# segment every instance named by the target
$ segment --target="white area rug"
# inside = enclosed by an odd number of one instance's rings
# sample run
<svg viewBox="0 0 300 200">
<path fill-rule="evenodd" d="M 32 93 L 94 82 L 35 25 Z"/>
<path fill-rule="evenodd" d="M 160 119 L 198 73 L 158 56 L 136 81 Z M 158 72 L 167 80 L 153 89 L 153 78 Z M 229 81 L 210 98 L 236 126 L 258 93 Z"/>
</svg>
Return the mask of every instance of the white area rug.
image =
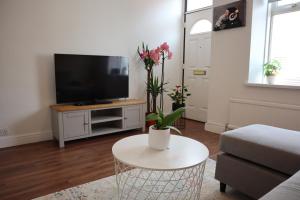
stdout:
<svg viewBox="0 0 300 200">
<path fill-rule="evenodd" d="M 41 197 L 34 199 L 37 200 L 117 200 L 117 189 L 115 176 L 111 176 L 95 181 L 91 182 L 54 193 Z M 227 189 L 226 193 L 219 193 L 219 182 L 214 179 L 215 167 L 215 161 L 210 159 L 207 162 L 201 192 L 201 200 L 250 200 L 247 197 L 235 191 L 230 188 Z"/>
</svg>

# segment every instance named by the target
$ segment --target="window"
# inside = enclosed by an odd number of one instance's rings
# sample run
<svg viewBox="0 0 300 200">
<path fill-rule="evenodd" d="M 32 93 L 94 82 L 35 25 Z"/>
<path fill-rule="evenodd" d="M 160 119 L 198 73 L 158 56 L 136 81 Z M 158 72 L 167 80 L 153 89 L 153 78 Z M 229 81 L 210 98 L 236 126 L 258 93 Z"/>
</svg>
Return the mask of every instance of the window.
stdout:
<svg viewBox="0 0 300 200">
<path fill-rule="evenodd" d="M 268 39 L 269 43 L 266 50 L 267 55 L 266 56 L 267 61 L 276 59 L 282 64 L 282 68 L 278 76 L 277 83 L 287 85 L 300 85 L 300 64 L 299 57 L 300 35 L 300 29 L 299 25 L 300 17 L 300 0 L 282 0 L 274 3 L 270 3 L 270 17 L 269 34 Z"/>
<path fill-rule="evenodd" d="M 187 12 L 203 8 L 207 7 L 212 6 L 212 2 L 213 4 L 212 0 L 187 0 Z"/>
<path fill-rule="evenodd" d="M 194 24 L 191 29 L 190 33 L 191 35 L 203 33 L 210 32 L 212 29 L 212 25 L 210 21 L 206 20 L 200 20 Z"/>
</svg>

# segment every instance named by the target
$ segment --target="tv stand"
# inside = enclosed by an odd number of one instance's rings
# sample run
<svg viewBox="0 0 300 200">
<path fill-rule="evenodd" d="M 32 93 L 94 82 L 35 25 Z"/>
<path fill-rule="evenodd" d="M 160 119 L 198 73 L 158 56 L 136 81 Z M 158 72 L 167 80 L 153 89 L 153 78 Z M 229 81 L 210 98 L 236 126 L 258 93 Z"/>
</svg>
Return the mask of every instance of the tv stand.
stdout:
<svg viewBox="0 0 300 200">
<path fill-rule="evenodd" d="M 52 115 L 52 126 L 54 138 L 58 140 L 60 148 L 64 147 L 65 142 L 78 139 L 96 136 L 113 133 L 116 133 L 128 130 L 139 129 L 141 128 L 145 130 L 145 100 L 114 100 L 110 103 L 105 104 L 83 105 L 79 106 L 75 105 L 51 105 Z"/>
</svg>

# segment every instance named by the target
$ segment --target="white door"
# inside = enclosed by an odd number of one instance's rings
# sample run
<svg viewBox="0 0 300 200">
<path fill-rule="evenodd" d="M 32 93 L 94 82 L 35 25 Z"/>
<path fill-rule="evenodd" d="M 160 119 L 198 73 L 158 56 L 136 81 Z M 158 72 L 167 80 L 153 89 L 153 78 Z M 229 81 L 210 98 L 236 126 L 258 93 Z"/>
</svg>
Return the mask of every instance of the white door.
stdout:
<svg viewBox="0 0 300 200">
<path fill-rule="evenodd" d="M 209 75 L 211 55 L 211 41 L 212 19 L 212 9 L 207 9 L 187 14 L 186 22 L 186 27 L 185 50 L 184 78 L 184 83 L 188 88 L 191 94 L 186 103 L 186 118 L 204 122 L 206 122 L 207 118 L 208 93 Z"/>
</svg>

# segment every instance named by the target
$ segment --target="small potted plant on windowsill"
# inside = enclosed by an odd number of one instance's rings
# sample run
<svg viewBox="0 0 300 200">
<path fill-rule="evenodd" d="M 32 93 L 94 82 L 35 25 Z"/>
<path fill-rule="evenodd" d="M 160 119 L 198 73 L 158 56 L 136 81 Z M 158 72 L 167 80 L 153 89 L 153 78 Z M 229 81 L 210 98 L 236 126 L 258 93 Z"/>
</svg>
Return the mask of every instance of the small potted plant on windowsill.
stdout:
<svg viewBox="0 0 300 200">
<path fill-rule="evenodd" d="M 172 126 L 171 125 L 181 116 L 184 111 L 184 107 L 182 107 L 167 115 L 164 115 L 162 111 L 158 107 L 158 113 L 154 113 L 147 115 L 146 119 L 147 121 L 151 120 L 155 120 L 156 124 L 149 127 L 149 134 L 148 143 L 151 148 L 159 150 L 164 150 L 168 148 L 169 146 L 171 134 L 170 133 L 170 129 L 174 130 L 180 134 L 182 133 L 176 128 Z"/>
<path fill-rule="evenodd" d="M 173 103 L 172 104 L 172 109 L 173 111 L 181 107 L 185 107 L 185 101 L 189 95 L 190 97 L 191 95 L 188 91 L 187 87 L 185 86 L 183 86 L 183 89 L 180 85 L 176 85 L 176 86 L 172 91 L 172 92 L 167 95 L 172 99 Z"/>
<path fill-rule="evenodd" d="M 272 61 L 265 64 L 264 65 L 264 75 L 266 76 L 268 84 L 274 84 L 275 82 L 276 77 L 278 74 L 281 68 L 281 66 L 280 62 L 276 60 L 272 60 Z"/>
</svg>

